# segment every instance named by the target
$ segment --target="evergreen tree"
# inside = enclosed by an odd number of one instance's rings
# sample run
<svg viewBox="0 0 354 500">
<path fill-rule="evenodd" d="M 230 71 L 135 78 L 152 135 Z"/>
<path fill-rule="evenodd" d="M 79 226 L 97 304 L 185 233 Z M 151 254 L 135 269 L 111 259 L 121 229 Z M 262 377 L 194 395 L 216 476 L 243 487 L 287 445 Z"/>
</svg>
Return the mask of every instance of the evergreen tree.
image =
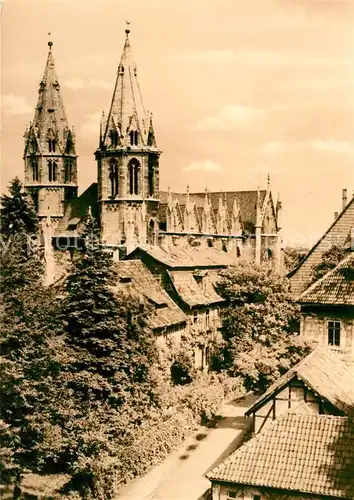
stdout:
<svg viewBox="0 0 354 500">
<path fill-rule="evenodd" d="M 2 423 L 0 430 L 0 441 L 4 444 L 7 458 L 3 463 L 5 469 L 2 474 L 3 481 L 14 480 L 18 491 L 22 473 L 26 468 L 38 470 L 40 461 L 44 462 L 40 447 L 50 447 L 44 444 L 50 434 L 51 418 L 55 396 L 55 379 L 58 373 L 57 350 L 54 346 L 53 335 L 55 331 L 55 302 L 49 289 L 43 287 L 43 268 L 37 234 L 32 233 L 38 229 L 38 221 L 22 190 L 20 182 L 16 178 L 10 189 L 11 196 L 3 197 L 2 226 L 2 243 L 0 252 L 1 300 L 0 316 L 2 329 L 0 339 L 1 364 L 0 389 L 0 416 Z"/>
<path fill-rule="evenodd" d="M 38 227 L 38 221 L 27 194 L 23 189 L 21 181 L 17 177 L 10 183 L 9 190 L 9 195 L 5 195 L 1 197 L 2 208 L 1 215 L 1 233 L 6 235 L 15 234 L 19 232 L 24 232 L 28 234 L 37 233 Z"/>
<path fill-rule="evenodd" d="M 103 248 L 100 239 L 99 229 L 95 220 L 89 214 L 82 235 L 84 250 L 74 261 L 72 273 L 68 276 L 66 287 L 67 296 L 64 302 L 63 311 L 68 344 L 74 353 L 74 359 L 69 368 L 70 385 L 87 400 L 92 401 L 108 402 L 113 406 L 118 407 L 133 394 L 149 391 L 149 368 L 154 358 L 155 344 L 146 324 L 146 311 L 144 305 L 130 298 L 116 295 L 114 288 L 117 279 L 112 258 Z"/>
</svg>

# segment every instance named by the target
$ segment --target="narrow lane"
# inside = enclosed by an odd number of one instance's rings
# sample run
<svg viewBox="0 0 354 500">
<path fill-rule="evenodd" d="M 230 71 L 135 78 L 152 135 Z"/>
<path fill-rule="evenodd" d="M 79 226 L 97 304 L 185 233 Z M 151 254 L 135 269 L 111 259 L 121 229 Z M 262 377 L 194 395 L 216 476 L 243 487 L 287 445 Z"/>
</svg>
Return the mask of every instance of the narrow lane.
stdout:
<svg viewBox="0 0 354 500">
<path fill-rule="evenodd" d="M 122 500 L 201 500 L 209 489 L 210 483 L 205 477 L 205 473 L 215 466 L 239 446 L 241 440 L 247 424 L 244 414 L 246 410 L 256 399 L 255 395 L 250 395 L 243 399 L 232 401 L 224 404 L 220 412 L 221 417 L 215 428 L 201 427 L 197 433 L 187 440 L 179 450 L 171 455 L 161 464 L 150 471 L 147 475 L 131 482 L 122 488 L 116 498 Z"/>
</svg>

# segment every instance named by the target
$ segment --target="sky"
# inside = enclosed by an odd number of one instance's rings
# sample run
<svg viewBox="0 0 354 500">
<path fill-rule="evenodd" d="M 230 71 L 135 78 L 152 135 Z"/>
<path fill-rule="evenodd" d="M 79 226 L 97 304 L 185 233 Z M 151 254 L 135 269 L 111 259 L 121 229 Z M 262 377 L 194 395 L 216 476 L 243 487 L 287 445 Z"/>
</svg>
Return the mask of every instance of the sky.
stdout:
<svg viewBox="0 0 354 500">
<path fill-rule="evenodd" d="M 285 244 L 310 246 L 332 222 L 334 211 L 340 211 L 343 187 L 352 196 L 354 188 L 354 0 L 292 0 L 60 0 L 3 0 L 1 18 L 1 187 L 3 192 L 14 175 L 23 178 L 23 135 L 27 124 L 32 120 L 48 51 L 48 32 L 54 44 L 53 51 L 62 94 L 69 122 L 76 129 L 80 192 L 97 179 L 94 153 L 98 143 L 99 120 L 103 110 L 108 111 L 125 36 L 126 20 L 130 20 L 130 37 L 145 107 L 153 112 L 156 137 L 159 148 L 163 151 L 160 162 L 160 188 L 184 192 L 188 183 L 191 191 L 239 190 L 265 188 L 269 172 L 274 199 L 280 193 L 283 204 L 283 229 Z"/>
</svg>

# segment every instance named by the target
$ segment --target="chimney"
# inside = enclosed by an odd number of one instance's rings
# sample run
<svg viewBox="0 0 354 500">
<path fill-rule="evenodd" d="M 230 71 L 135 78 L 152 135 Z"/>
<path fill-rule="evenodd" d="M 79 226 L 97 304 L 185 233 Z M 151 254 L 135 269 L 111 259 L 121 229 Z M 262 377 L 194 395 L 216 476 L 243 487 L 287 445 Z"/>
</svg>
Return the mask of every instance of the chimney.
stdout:
<svg viewBox="0 0 354 500">
<path fill-rule="evenodd" d="M 342 210 L 344 210 L 347 205 L 347 189 L 343 189 L 342 192 Z"/>
<path fill-rule="evenodd" d="M 335 221 L 338 217 L 339 213 L 338 212 L 334 212 L 334 219 Z"/>
</svg>

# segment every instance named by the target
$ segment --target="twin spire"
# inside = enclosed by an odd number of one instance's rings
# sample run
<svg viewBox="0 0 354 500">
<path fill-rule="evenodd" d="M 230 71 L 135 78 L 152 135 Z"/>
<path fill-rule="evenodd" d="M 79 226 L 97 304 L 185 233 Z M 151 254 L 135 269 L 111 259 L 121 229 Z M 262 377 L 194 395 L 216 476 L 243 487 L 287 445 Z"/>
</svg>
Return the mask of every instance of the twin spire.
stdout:
<svg viewBox="0 0 354 500">
<path fill-rule="evenodd" d="M 107 118 L 101 121 L 101 128 L 100 147 L 119 147 L 136 146 L 140 147 L 145 146 L 156 147 L 155 136 L 152 121 L 152 115 L 147 112 L 144 105 L 137 75 L 137 67 L 132 52 L 129 35 L 130 31 L 128 21 L 125 33 L 125 41 L 120 61 L 118 67 L 118 71 L 110 108 Z"/>
<path fill-rule="evenodd" d="M 26 135 L 30 139 L 32 146 L 35 142 L 39 152 L 44 154 L 53 152 L 49 142 L 54 140 L 57 145 L 56 152 L 64 153 L 69 139 L 72 149 L 74 141 L 72 131 L 70 130 L 63 102 L 61 95 L 59 82 L 55 67 L 54 59 L 52 51 L 53 41 L 48 42 L 49 49 L 43 77 L 39 85 L 38 98 L 34 118 Z M 73 149 L 69 153 L 76 154 Z"/>
</svg>

